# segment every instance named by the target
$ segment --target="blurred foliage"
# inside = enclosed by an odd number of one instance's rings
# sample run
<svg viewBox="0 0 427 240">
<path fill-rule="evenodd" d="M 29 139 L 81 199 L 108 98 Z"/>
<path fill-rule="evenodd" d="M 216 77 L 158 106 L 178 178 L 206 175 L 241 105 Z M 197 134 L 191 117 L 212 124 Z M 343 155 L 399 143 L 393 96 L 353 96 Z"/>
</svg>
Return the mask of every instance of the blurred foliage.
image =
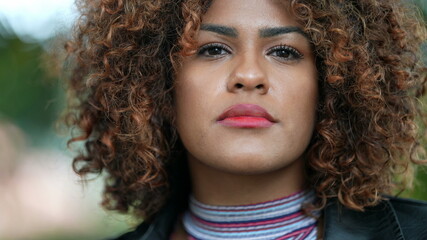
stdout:
<svg viewBox="0 0 427 240">
<path fill-rule="evenodd" d="M 408 194 L 404 194 L 412 198 L 424 200 L 427 200 L 427 166 L 419 166 L 416 172 L 416 177 L 415 182 L 414 189 L 410 191 L 408 191 Z M 414 2 L 420 9 L 422 16 L 427 23 L 427 1 L 425 0 L 414 0 Z M 427 46 L 427 42 L 424 45 L 424 50 L 425 55 L 424 57 L 426 63 L 427 61 L 427 54 L 425 50 Z M 426 98 L 424 98 L 425 107 L 425 111 L 427 111 L 427 105 Z M 426 143 L 427 142 L 422 142 L 423 146 L 421 147 L 427 148 Z"/>
<path fill-rule="evenodd" d="M 12 122 L 20 127 L 32 140 L 37 146 L 37 138 L 44 135 L 52 126 L 57 116 L 58 102 L 58 85 L 55 79 L 48 76 L 42 67 L 42 58 L 44 50 L 40 43 L 31 43 L 25 42 L 19 38 L 12 32 L 0 32 L 0 118 Z M 7 28 L 0 26 L 0 30 Z"/>
<path fill-rule="evenodd" d="M 418 169 L 417 174 L 415 185 L 414 189 L 408 192 L 410 193 L 408 194 L 410 198 L 418 199 L 427 201 L 427 167 L 423 166 Z"/>
<path fill-rule="evenodd" d="M 427 1 L 425 0 L 414 0 L 414 2 L 420 9 L 423 14 L 424 19 L 427 20 Z"/>
<path fill-rule="evenodd" d="M 48 39 L 42 42 L 38 42 L 29 37 L 19 36 L 12 31 L 6 22 L 2 22 L 0 17 L 0 125 L 5 122 L 12 123 L 25 133 L 30 147 L 39 147 L 57 150 L 63 150 L 65 146 L 64 139 L 55 135 L 56 130 L 55 125 L 60 114 L 64 107 L 65 97 L 63 86 L 59 78 L 58 61 L 62 52 L 59 45 L 54 45 L 61 41 L 59 35 L 52 39 Z M 53 230 L 44 234 L 31 236 L 31 239 L 80 239 L 85 240 L 98 239 L 102 236 L 114 236 L 125 231 L 129 227 L 127 219 L 116 213 L 103 214 L 102 210 L 96 207 L 97 202 L 90 200 L 94 207 L 94 211 L 90 214 L 95 217 L 82 222 L 82 225 L 89 225 L 94 227 L 90 232 L 66 232 L 62 229 Z M 0 239 L 6 240 L 2 235 L 0 229 Z M 68 166 L 71 173 L 71 159 Z M 2 154 L 0 150 L 0 162 Z M 61 194 L 60 189 L 57 194 Z M 2 196 L 0 192 L 0 201 Z M 97 189 L 101 189 L 100 185 Z"/>
</svg>

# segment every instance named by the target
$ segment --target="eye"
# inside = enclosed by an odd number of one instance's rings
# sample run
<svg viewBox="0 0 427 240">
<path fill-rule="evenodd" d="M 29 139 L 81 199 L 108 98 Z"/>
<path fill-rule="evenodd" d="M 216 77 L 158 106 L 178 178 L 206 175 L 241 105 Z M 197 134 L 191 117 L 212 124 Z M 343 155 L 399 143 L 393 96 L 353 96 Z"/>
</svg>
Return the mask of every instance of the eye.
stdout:
<svg viewBox="0 0 427 240">
<path fill-rule="evenodd" d="M 220 57 L 231 53 L 231 49 L 227 46 L 223 44 L 217 43 L 211 43 L 204 45 L 198 50 L 197 55 L 201 56 L 210 57 Z"/>
<path fill-rule="evenodd" d="M 270 48 L 267 52 L 267 55 L 269 55 L 277 58 L 281 61 L 294 61 L 299 60 L 303 58 L 303 53 L 302 55 L 299 51 L 292 47 L 285 45 L 281 45 Z"/>
</svg>

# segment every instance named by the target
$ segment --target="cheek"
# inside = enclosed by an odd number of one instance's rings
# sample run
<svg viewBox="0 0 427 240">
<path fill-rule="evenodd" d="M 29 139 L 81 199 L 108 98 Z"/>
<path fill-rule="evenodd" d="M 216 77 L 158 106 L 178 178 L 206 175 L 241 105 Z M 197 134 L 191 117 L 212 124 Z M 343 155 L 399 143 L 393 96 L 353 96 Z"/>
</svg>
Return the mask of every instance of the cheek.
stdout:
<svg viewBox="0 0 427 240">
<path fill-rule="evenodd" d="M 182 67 L 176 77 L 175 90 L 175 106 L 178 126 L 184 127 L 191 124 L 205 125 L 210 124 L 215 120 L 215 110 L 217 107 L 218 101 L 222 99 L 220 96 L 225 90 L 226 73 L 216 68 L 208 67 L 204 64 L 198 63 L 191 59 L 187 62 L 183 62 Z"/>
<path fill-rule="evenodd" d="M 309 65 L 292 72 L 289 71 L 284 82 L 278 88 L 278 95 L 281 102 L 283 111 L 282 116 L 284 120 L 285 128 L 289 130 L 296 138 L 301 138 L 304 142 L 311 138 L 316 120 L 316 114 L 318 102 L 318 77 L 316 69 L 313 65 Z"/>
<path fill-rule="evenodd" d="M 207 128 L 209 123 L 209 109 L 211 109 L 210 102 L 208 101 L 211 91 L 208 90 L 203 78 L 203 74 L 199 73 L 198 69 L 188 68 L 183 68 L 177 76 L 175 88 L 175 100 L 176 126 L 179 134 L 184 143 L 188 142 L 188 139 L 196 138 L 204 138 L 198 135 L 203 135 Z"/>
<path fill-rule="evenodd" d="M 293 109 L 291 112 L 300 114 L 309 115 L 313 114 L 316 110 L 318 98 L 318 77 L 316 69 L 312 64 L 307 64 L 307 65 L 291 71 L 280 72 L 276 73 L 278 80 L 277 80 L 274 88 L 277 96 L 281 101 L 283 106 L 289 107 Z M 284 114 L 288 114 L 285 111 Z"/>
</svg>

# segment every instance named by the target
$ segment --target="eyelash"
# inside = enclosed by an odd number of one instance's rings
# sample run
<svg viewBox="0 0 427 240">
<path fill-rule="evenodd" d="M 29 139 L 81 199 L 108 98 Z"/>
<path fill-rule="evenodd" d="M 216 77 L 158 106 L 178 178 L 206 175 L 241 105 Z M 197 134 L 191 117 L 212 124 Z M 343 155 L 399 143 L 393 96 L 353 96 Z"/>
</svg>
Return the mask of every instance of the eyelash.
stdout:
<svg viewBox="0 0 427 240">
<path fill-rule="evenodd" d="M 224 44 L 216 43 L 210 43 L 203 46 L 198 50 L 197 55 L 202 56 L 209 57 L 213 58 L 218 57 L 225 55 L 224 53 L 220 54 L 208 54 L 208 51 L 211 50 L 218 49 L 216 50 L 225 51 L 227 55 L 231 53 L 231 49 L 225 45 Z"/>
<path fill-rule="evenodd" d="M 304 55 L 301 53 L 296 49 L 287 45 L 282 44 L 282 45 L 272 47 L 267 51 L 267 55 L 273 55 L 273 53 L 276 53 L 276 55 L 278 51 L 286 51 L 284 52 L 290 56 L 291 57 L 277 56 L 279 55 L 274 56 L 285 60 L 286 61 L 298 60 L 302 59 Z"/>
<path fill-rule="evenodd" d="M 287 45 L 281 44 L 282 45 L 275 46 L 267 50 L 267 55 L 270 55 L 274 57 L 279 58 L 283 61 L 292 61 L 299 60 L 303 58 L 303 54 L 294 48 Z M 229 47 L 223 44 L 217 43 L 210 43 L 205 45 L 204 45 L 198 50 L 197 55 L 212 58 L 218 58 L 231 53 L 232 51 Z M 288 55 L 287 57 L 281 56 L 277 54 L 279 51 L 283 51 Z M 207 52 L 211 50 L 215 50 L 218 52 L 215 54 Z"/>
</svg>

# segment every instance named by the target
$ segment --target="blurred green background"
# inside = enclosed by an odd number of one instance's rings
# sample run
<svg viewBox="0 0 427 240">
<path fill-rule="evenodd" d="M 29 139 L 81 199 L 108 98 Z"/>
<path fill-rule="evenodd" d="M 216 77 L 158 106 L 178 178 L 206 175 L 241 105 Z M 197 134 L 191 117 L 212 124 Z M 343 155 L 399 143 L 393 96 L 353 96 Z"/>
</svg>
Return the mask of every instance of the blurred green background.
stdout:
<svg viewBox="0 0 427 240">
<path fill-rule="evenodd" d="M 60 21 L 62 15 L 57 13 L 48 15 L 44 21 L 46 28 L 37 22 L 39 18 L 32 20 L 24 20 L 25 11 L 33 11 L 32 14 L 44 14 L 42 10 L 49 4 L 54 5 L 63 0 L 43 0 L 45 5 L 32 10 L 27 0 L 15 0 L 23 12 L 14 14 L 5 10 L 15 10 L 5 2 L 0 2 L 0 240 L 43 239 L 102 239 L 113 237 L 126 231 L 135 223 L 132 218 L 103 210 L 99 205 L 102 192 L 102 178 L 90 181 L 88 185 L 82 185 L 79 178 L 71 169 L 72 153 L 66 148 L 67 135 L 58 129 L 56 122 L 65 106 L 65 92 L 52 57 L 60 54 L 62 46 L 56 44 L 63 31 L 69 33 L 70 26 L 58 25 L 54 26 L 53 20 Z"/>
<path fill-rule="evenodd" d="M 17 35 L 11 28 L 8 23 L 0 18 L 0 239 L 99 239 L 114 235 L 126 230 L 131 220 L 126 217 L 102 211 L 97 205 L 100 200 L 102 181 L 95 181 L 92 187 L 86 186 L 83 190 L 78 185 L 78 179 L 71 171 L 71 157 L 65 146 L 66 137 L 58 135 L 55 129 L 55 121 L 59 116 L 64 106 L 64 91 L 60 81 L 52 74 L 55 70 L 54 65 L 46 67 L 46 49 L 52 50 L 55 42 L 53 38 L 38 40 Z M 404 192 L 403 196 L 427 200 L 427 168 L 418 168 L 415 190 Z M 427 17 L 427 2 L 423 0 L 415 0 L 422 10 Z M 21 200 L 16 196 L 20 196 L 28 201 Z M 24 231 L 20 235 L 14 231 Z"/>
<path fill-rule="evenodd" d="M 89 186 L 82 187 L 77 176 L 71 170 L 71 154 L 66 148 L 66 137 L 60 135 L 55 123 L 64 107 L 64 91 L 59 79 L 55 78 L 46 66 L 46 49 L 50 49 L 53 40 L 34 41 L 19 37 L 0 21 L 0 240 L 13 239 L 100 239 L 114 236 L 125 231 L 129 226 L 130 220 L 117 214 L 104 212 L 98 205 L 100 201 L 102 183 L 101 179 L 91 182 Z"/>
</svg>

